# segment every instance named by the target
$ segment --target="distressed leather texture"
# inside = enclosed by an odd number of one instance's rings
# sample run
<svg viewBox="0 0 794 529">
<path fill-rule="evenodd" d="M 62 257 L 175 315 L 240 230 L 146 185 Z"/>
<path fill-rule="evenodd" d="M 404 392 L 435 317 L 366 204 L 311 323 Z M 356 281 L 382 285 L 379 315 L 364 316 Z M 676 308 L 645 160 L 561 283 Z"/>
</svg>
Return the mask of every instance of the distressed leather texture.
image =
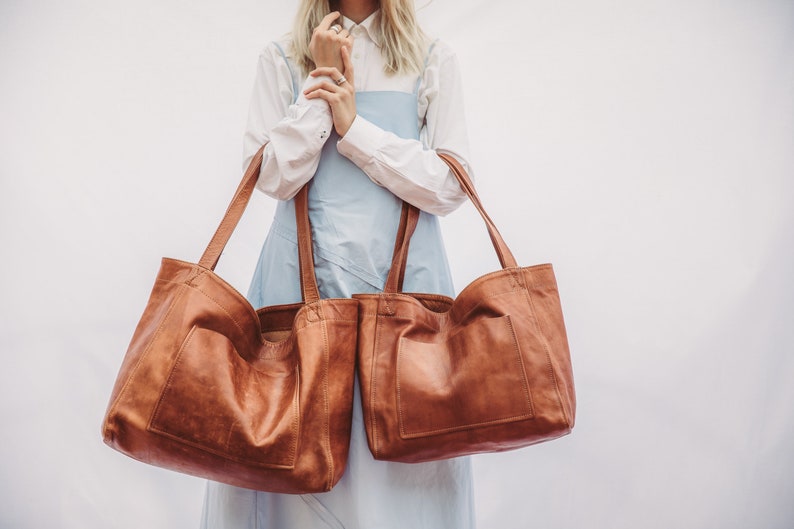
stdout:
<svg viewBox="0 0 794 529">
<path fill-rule="evenodd" d="M 296 198 L 303 303 L 254 309 L 245 298 L 212 271 L 252 194 L 263 158 L 261 148 L 246 172 L 221 223 L 198 264 L 164 258 L 151 295 L 123 360 L 104 420 L 102 437 L 109 446 L 131 457 L 153 465 L 249 489 L 286 493 L 328 492 L 341 478 L 347 459 L 351 427 L 356 347 L 358 301 L 350 299 L 320 299 L 314 273 L 306 188 Z"/>
<path fill-rule="evenodd" d="M 574 425 L 576 401 L 569 350 L 554 270 L 550 263 L 520 268 L 491 219 L 486 213 L 465 170 L 454 158 L 441 154 L 485 221 L 502 269 L 474 280 L 454 299 L 442 295 L 401 292 L 409 243 L 419 214 L 414 206 L 404 205 L 391 268 L 383 294 L 355 294 L 359 302 L 358 367 L 369 448 L 376 459 L 405 462 L 422 462 L 478 453 L 515 449 L 569 434 Z"/>
</svg>

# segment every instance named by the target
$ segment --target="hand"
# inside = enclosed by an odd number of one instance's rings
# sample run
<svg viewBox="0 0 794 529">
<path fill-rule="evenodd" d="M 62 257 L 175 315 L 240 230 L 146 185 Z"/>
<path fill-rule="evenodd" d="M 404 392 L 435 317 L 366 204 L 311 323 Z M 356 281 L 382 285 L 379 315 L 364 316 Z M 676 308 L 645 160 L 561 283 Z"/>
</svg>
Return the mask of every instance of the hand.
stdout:
<svg viewBox="0 0 794 529">
<path fill-rule="evenodd" d="M 346 134 L 353 122 L 356 116 L 355 88 L 354 83 L 354 73 L 348 47 L 342 47 L 341 52 L 345 82 L 338 84 L 328 81 L 323 81 L 303 92 L 307 99 L 321 99 L 327 101 L 331 109 L 334 126 L 340 138 Z M 310 73 L 311 77 L 328 76 L 334 80 L 340 80 L 343 76 L 336 67 L 319 67 Z"/>
<path fill-rule="evenodd" d="M 309 48 L 311 55 L 316 67 L 333 67 L 343 71 L 344 65 L 341 59 L 341 48 L 352 48 L 352 44 L 353 38 L 346 29 L 342 29 L 338 32 L 331 29 L 332 23 L 341 15 L 337 10 L 325 16 L 319 25 L 314 30 L 310 41 Z"/>
</svg>

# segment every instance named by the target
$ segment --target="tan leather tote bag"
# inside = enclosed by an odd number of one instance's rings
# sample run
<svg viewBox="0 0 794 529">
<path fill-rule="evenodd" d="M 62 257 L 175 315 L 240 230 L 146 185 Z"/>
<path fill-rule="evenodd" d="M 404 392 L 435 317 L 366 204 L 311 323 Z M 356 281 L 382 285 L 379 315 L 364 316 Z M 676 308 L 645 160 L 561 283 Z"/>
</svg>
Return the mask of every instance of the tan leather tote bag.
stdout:
<svg viewBox="0 0 794 529">
<path fill-rule="evenodd" d="M 554 272 L 550 264 L 520 267 L 487 214 L 465 170 L 454 158 L 442 155 L 484 220 L 503 269 L 478 278 L 453 299 L 442 295 L 401 292 L 409 242 L 419 215 L 414 206 L 404 206 L 393 262 L 383 294 L 355 294 L 360 303 L 359 320 L 358 369 L 369 448 L 376 459 L 406 462 L 421 462 L 477 453 L 509 450 L 567 435 L 574 425 L 575 393 L 567 339 Z"/>
<path fill-rule="evenodd" d="M 103 440 L 115 449 L 142 462 L 249 489 L 286 493 L 327 492 L 340 479 L 347 461 L 351 426 L 356 346 L 357 301 L 350 299 L 320 299 L 314 273 L 306 187 L 296 198 L 303 303 L 254 309 L 245 298 L 212 272 L 254 189 L 263 156 L 261 148 L 248 168 L 221 223 L 198 264 L 164 258 L 150 298 L 123 360 L 103 425 Z"/>
</svg>

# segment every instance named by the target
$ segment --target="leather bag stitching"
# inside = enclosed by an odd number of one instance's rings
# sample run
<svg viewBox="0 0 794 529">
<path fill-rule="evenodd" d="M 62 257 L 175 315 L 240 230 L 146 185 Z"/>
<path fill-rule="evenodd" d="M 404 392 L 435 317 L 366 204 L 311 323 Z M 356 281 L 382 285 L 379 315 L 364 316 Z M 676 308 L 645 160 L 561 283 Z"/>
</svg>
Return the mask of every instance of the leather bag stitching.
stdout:
<svg viewBox="0 0 794 529">
<path fill-rule="evenodd" d="M 174 296 L 168 309 L 161 320 L 152 336 L 135 365 L 130 372 L 116 399 L 106 415 L 107 418 L 115 417 L 118 405 L 135 377 L 139 368 L 150 352 L 152 346 L 160 334 L 174 307 L 183 295 L 185 291 L 185 287 L 184 283 L 180 283 L 181 285 L 180 290 Z M 155 283 L 159 282 L 156 279 Z"/>
</svg>

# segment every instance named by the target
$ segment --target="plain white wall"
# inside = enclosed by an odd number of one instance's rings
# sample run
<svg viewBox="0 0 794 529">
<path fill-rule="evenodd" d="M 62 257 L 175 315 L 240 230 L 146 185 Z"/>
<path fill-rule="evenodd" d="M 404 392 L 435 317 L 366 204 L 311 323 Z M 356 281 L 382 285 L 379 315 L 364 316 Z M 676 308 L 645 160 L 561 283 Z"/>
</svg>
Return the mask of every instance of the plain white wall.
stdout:
<svg viewBox="0 0 794 529">
<path fill-rule="evenodd" d="M 788 528 L 794 519 L 794 324 L 794 206 L 794 3 L 789 1 L 623 0 L 548 2 L 508 0 L 436 0 L 420 12 L 427 28 L 456 47 L 463 69 L 473 161 L 482 198 L 522 264 L 555 263 L 569 332 L 579 400 L 578 424 L 570 437 L 515 452 L 475 457 L 478 517 L 482 528 Z M 197 260 L 240 178 L 241 138 L 258 50 L 289 27 L 294 3 L 185 1 L 5 0 L 0 5 L 0 340 L 4 363 L 0 372 L 0 528 L 191 528 L 198 524 L 203 482 L 144 465 L 109 450 L 100 441 L 100 424 L 112 383 L 163 256 Z M 469 206 L 443 221 L 457 287 L 496 267 L 483 226 Z M 217 269 L 234 285 L 245 290 L 274 205 L 259 193 Z"/>
</svg>

